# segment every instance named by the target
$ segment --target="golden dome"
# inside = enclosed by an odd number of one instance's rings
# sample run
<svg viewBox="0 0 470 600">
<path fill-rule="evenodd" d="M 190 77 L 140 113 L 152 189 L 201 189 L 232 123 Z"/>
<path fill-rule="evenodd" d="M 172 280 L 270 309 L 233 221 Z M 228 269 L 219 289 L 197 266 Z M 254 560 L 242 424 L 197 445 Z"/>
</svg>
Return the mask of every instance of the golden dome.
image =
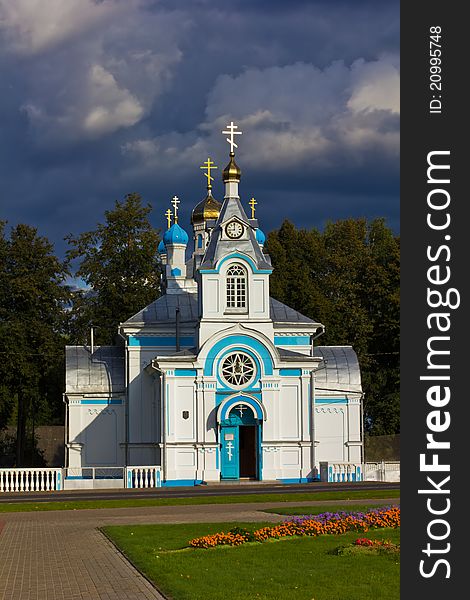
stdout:
<svg viewBox="0 0 470 600">
<path fill-rule="evenodd" d="M 235 162 L 234 157 L 234 153 L 230 152 L 230 162 L 225 168 L 223 172 L 223 181 L 226 182 L 230 180 L 235 180 L 239 181 L 241 177 L 241 170 Z"/>
<path fill-rule="evenodd" d="M 201 223 L 210 219 L 217 219 L 219 215 L 222 204 L 215 199 L 213 197 L 209 189 L 206 198 L 196 205 L 192 212 L 191 218 L 191 222 L 194 226 L 195 223 Z"/>
</svg>

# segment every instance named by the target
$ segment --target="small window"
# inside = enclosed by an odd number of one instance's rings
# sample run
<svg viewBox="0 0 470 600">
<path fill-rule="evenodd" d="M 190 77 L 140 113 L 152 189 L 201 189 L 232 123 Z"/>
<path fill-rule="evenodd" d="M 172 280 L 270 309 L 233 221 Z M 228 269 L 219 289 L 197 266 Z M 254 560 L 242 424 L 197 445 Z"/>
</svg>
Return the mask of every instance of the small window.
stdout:
<svg viewBox="0 0 470 600">
<path fill-rule="evenodd" d="M 241 265 L 235 264 L 230 267 L 227 272 L 226 285 L 227 283 L 227 308 L 232 309 L 246 309 L 247 305 L 247 277 L 245 269 Z"/>
</svg>

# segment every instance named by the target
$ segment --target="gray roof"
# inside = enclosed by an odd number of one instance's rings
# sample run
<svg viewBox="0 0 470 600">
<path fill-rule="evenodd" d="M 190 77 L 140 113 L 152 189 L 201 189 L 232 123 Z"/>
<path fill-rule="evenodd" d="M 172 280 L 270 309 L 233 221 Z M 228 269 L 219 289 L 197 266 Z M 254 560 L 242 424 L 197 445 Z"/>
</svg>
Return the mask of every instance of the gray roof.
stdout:
<svg viewBox="0 0 470 600">
<path fill-rule="evenodd" d="M 324 359 L 324 363 L 320 363 L 318 371 L 316 371 L 316 388 L 318 392 L 327 391 L 362 392 L 361 379 L 359 363 L 355 352 L 351 346 L 318 346 L 314 348 L 314 355 Z"/>
<path fill-rule="evenodd" d="M 270 316 L 274 323 L 307 323 L 312 324 L 316 323 L 315 321 L 275 299 L 270 297 Z"/>
<path fill-rule="evenodd" d="M 124 375 L 125 371 L 124 346 L 107 346 L 95 347 L 92 355 L 90 347 L 82 346 L 66 346 L 66 393 L 103 393 L 110 394 L 125 393 L 125 382 Z"/>
<path fill-rule="evenodd" d="M 196 323 L 198 320 L 198 298 L 197 294 L 184 292 L 177 294 L 165 294 L 126 321 L 124 325 L 130 325 L 143 323 L 148 324 L 154 324 L 175 323 L 176 308 L 180 309 L 180 322 L 185 323 L 192 322 Z"/>
<path fill-rule="evenodd" d="M 199 314 L 198 307 L 198 294 L 183 292 L 178 294 L 165 294 L 150 304 L 145 308 L 129 319 L 123 325 L 146 324 L 146 325 L 157 324 L 171 324 L 175 323 L 175 314 L 176 308 L 180 308 L 180 323 L 197 323 Z M 270 297 L 270 316 L 274 323 L 293 324 L 315 324 L 316 322 L 275 299 Z"/>
<path fill-rule="evenodd" d="M 304 354 L 283 348 L 278 347 L 277 349 L 280 357 L 283 361 L 299 361 L 312 360 L 312 356 Z"/>
</svg>

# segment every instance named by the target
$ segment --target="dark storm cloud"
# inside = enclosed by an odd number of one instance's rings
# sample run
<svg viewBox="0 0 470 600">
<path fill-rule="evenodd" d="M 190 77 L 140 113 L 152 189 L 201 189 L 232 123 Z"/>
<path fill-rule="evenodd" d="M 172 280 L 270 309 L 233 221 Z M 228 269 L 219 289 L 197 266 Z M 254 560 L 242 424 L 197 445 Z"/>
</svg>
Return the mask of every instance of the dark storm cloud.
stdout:
<svg viewBox="0 0 470 600">
<path fill-rule="evenodd" d="M 236 120 L 243 129 L 237 159 L 243 171 L 241 191 L 244 202 L 254 195 L 259 199 L 259 216 L 265 231 L 277 226 L 286 217 L 301 225 L 323 225 L 326 220 L 354 216 L 385 216 L 398 231 L 398 151 L 399 121 L 398 88 L 399 2 L 216 2 L 212 1 L 155 2 L 146 0 L 41 0 L 37 2 L 0 0 L 0 73 L 3 85 L 0 101 L 0 138 L 1 218 L 32 224 L 56 243 L 58 253 L 64 250 L 63 236 L 92 228 L 116 200 L 135 190 L 155 206 L 154 226 L 163 226 L 162 215 L 171 196 L 176 193 L 183 199 L 182 218 L 187 218 L 194 203 L 204 195 L 204 181 L 199 166 L 210 154 L 222 170 L 229 151 L 221 132 L 228 120 Z M 224 195 L 220 179 L 214 189 L 219 199 Z"/>
</svg>

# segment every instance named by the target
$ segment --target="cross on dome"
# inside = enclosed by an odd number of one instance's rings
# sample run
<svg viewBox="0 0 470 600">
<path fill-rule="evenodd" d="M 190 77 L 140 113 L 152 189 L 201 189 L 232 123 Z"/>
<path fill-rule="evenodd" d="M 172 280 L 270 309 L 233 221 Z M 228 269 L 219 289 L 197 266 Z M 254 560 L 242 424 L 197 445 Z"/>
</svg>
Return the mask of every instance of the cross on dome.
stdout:
<svg viewBox="0 0 470 600">
<path fill-rule="evenodd" d="M 171 226 L 171 218 L 173 214 L 171 210 L 172 209 L 167 209 L 166 213 L 165 211 L 165 215 L 167 219 L 168 230 Z"/>
<path fill-rule="evenodd" d="M 238 149 L 238 147 L 234 140 L 234 136 L 237 135 L 241 135 L 243 131 L 236 131 L 237 128 L 238 130 L 238 126 L 234 124 L 233 120 L 227 127 L 227 131 L 222 131 L 222 133 L 231 136 L 225 140 L 230 144 L 230 153 L 234 155 L 234 147 Z"/>
<path fill-rule="evenodd" d="M 249 203 L 252 212 L 251 217 L 253 220 L 255 217 L 255 207 L 257 204 L 257 202 L 253 196 L 249 202 Z"/>
<path fill-rule="evenodd" d="M 172 204 L 174 208 L 174 219 L 175 223 L 178 223 L 178 206 L 180 202 L 179 198 L 175 195 L 172 199 L 171 205 Z"/>
<path fill-rule="evenodd" d="M 202 166 L 200 166 L 200 169 L 205 169 L 208 171 L 203 174 L 207 177 L 207 189 L 209 190 L 212 188 L 211 181 L 215 179 L 210 175 L 211 169 L 216 169 L 218 168 L 213 161 L 212 162 L 209 156 L 208 159 L 204 162 Z"/>
</svg>

